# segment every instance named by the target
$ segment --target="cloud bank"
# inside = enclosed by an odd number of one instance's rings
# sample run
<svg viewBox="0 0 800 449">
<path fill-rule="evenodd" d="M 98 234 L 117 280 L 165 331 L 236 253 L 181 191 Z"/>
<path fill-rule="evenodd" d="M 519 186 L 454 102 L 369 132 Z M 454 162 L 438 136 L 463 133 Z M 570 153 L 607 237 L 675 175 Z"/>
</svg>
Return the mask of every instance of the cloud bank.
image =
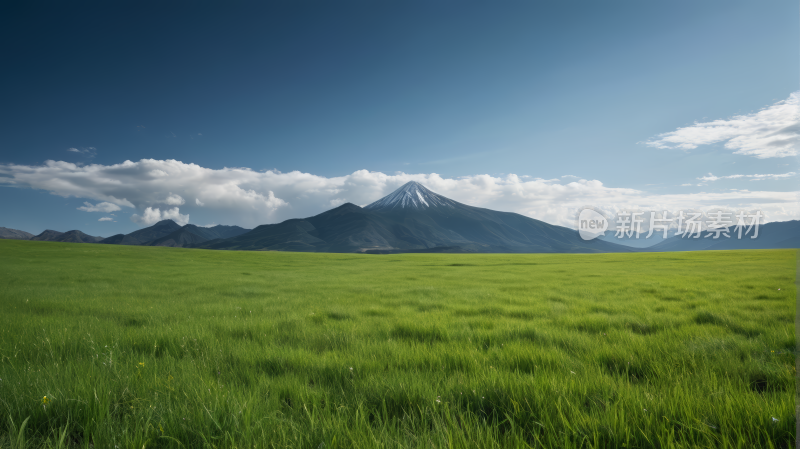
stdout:
<svg viewBox="0 0 800 449">
<path fill-rule="evenodd" d="M 187 223 L 193 210 L 213 214 L 214 220 L 224 224 L 249 227 L 315 215 L 345 202 L 366 205 L 386 195 L 410 180 L 419 181 L 435 192 L 469 205 L 517 213 L 553 224 L 574 227 L 575 214 L 582 206 L 591 205 L 610 214 L 623 210 L 667 210 L 723 208 L 762 209 L 770 222 L 800 218 L 797 192 L 730 190 L 724 192 L 658 195 L 635 189 L 608 187 L 599 180 L 576 179 L 570 176 L 560 180 L 523 177 L 512 174 L 500 177 L 480 175 L 446 179 L 437 174 L 389 174 L 359 170 L 345 176 L 329 178 L 301 172 L 256 171 L 246 168 L 212 169 L 173 160 L 144 159 L 137 162 L 128 161 L 112 165 L 79 165 L 61 161 L 49 161 L 40 166 L 0 164 L 0 184 L 44 190 L 63 197 L 73 197 L 102 202 L 98 204 L 87 203 L 83 210 L 116 207 L 131 214 L 130 219 L 143 227 L 169 217 L 182 225 Z"/>
<path fill-rule="evenodd" d="M 795 156 L 800 154 L 800 91 L 791 94 L 789 98 L 762 109 L 755 113 L 737 116 L 724 120 L 716 120 L 709 122 L 695 122 L 692 126 L 683 127 L 671 132 L 660 134 L 644 143 L 654 148 L 690 150 L 702 145 L 725 142 L 724 147 L 738 154 L 754 156 L 758 158 L 766 158 Z"/>
</svg>

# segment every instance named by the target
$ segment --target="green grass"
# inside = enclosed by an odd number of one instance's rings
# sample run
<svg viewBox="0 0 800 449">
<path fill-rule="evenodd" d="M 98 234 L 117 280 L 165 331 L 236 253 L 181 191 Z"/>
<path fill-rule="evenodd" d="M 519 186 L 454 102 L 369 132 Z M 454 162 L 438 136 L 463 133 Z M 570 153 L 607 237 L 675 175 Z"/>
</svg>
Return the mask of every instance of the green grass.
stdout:
<svg viewBox="0 0 800 449">
<path fill-rule="evenodd" d="M 0 447 L 240 447 L 348 448 L 353 447 L 550 447 L 554 448 L 791 447 L 795 438 L 795 250 L 740 251 L 650 254 L 554 255 L 367 255 L 213 251 L 0 240 Z"/>
</svg>

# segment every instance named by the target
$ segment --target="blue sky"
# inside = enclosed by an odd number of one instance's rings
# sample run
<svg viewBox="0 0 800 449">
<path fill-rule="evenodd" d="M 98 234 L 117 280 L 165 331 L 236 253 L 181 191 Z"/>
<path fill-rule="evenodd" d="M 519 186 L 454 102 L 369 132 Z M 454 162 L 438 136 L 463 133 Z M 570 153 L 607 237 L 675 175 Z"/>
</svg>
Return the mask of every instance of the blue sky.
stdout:
<svg viewBox="0 0 800 449">
<path fill-rule="evenodd" d="M 78 229 L 101 236 L 131 231 L 167 216 L 197 224 L 255 225 L 315 214 L 346 201 L 363 205 L 384 195 L 409 179 L 420 180 L 437 192 L 469 204 L 521 213 L 566 226 L 576 207 L 590 203 L 611 210 L 626 207 L 759 207 L 774 220 L 798 219 L 798 110 L 796 93 L 800 88 L 800 7 L 796 1 L 524 2 L 279 1 L 261 4 L 142 3 L 12 7 L 0 19 L 4 47 L 0 97 L 0 226 L 30 231 Z"/>
</svg>

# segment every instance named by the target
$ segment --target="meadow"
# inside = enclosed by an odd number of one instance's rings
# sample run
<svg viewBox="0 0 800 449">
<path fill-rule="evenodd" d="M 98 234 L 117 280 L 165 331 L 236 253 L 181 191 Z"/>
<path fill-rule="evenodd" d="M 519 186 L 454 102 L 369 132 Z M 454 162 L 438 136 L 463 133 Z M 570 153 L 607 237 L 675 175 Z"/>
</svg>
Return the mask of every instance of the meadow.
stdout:
<svg viewBox="0 0 800 449">
<path fill-rule="evenodd" d="M 795 319 L 797 250 L 765 250 L 682 253 L 481 255 L 447 254 L 378 255 L 224 251 L 0 240 L 0 447 L 165 448 L 495 448 L 679 448 L 701 447 L 792 448 L 795 440 Z"/>
</svg>

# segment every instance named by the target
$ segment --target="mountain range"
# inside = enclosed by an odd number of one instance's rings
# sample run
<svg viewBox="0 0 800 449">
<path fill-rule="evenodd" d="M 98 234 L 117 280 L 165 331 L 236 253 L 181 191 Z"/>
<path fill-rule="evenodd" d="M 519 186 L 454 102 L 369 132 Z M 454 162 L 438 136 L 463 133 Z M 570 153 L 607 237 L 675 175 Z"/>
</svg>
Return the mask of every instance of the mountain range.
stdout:
<svg viewBox="0 0 800 449">
<path fill-rule="evenodd" d="M 383 198 L 363 208 L 349 202 L 315 216 L 303 219 L 292 219 L 277 224 L 263 225 L 237 237 L 202 244 L 198 247 L 212 249 L 346 252 L 458 252 L 481 253 L 560 253 L 595 252 L 629 252 L 631 248 L 599 240 L 583 241 L 575 230 L 549 224 L 514 213 L 496 211 L 466 205 L 437 194 L 413 180 Z"/>
<path fill-rule="evenodd" d="M 151 226 L 128 234 L 118 234 L 107 238 L 90 236 L 78 230 L 63 232 L 47 230 L 36 236 L 27 232 L 6 228 L 0 228 L 0 238 L 11 239 L 79 243 L 94 243 L 151 246 L 192 247 L 211 240 L 229 238 L 245 233 L 250 230 L 235 226 L 229 226 L 219 225 L 207 228 L 191 225 L 180 226 L 172 220 L 163 220 Z"/>
<path fill-rule="evenodd" d="M 714 249 L 800 248 L 800 221 L 778 222 L 761 225 L 758 239 L 712 238 L 687 239 L 677 236 L 668 238 L 645 248 L 642 242 L 617 242 L 608 237 L 584 241 L 575 230 L 550 224 L 518 214 L 469 206 L 437 194 L 413 180 L 379 200 L 364 207 L 347 203 L 312 217 L 288 220 L 275 224 L 262 225 L 250 230 L 235 226 L 201 227 L 189 224 L 181 226 L 171 220 L 165 220 L 128 234 L 119 234 L 106 238 L 89 236 L 77 230 L 64 233 L 48 230 L 37 236 L 11 229 L 0 228 L 0 238 L 7 238 L 86 243 L 181 247 L 229 250 L 293 251 L 312 252 L 415 253 L 423 252 L 496 253 L 569 253 L 683 251 Z"/>
<path fill-rule="evenodd" d="M 696 238 L 687 236 L 674 236 L 645 249 L 645 251 L 663 252 L 668 251 L 728 250 L 739 249 L 766 249 L 789 248 L 800 248 L 800 220 L 791 220 L 793 221 L 767 223 L 759 226 L 757 238 L 753 239 L 754 229 L 745 235 L 744 230 L 741 238 L 731 230 L 728 237 L 721 236 L 715 240 L 713 237 L 715 233 L 705 231 L 700 233 L 700 237 Z"/>
<path fill-rule="evenodd" d="M 88 235 L 78 230 L 74 230 L 65 232 L 61 232 L 52 230 L 46 230 L 38 235 L 29 238 L 29 240 L 40 241 L 50 241 L 76 243 L 96 243 L 104 239 L 103 238 Z"/>
</svg>

